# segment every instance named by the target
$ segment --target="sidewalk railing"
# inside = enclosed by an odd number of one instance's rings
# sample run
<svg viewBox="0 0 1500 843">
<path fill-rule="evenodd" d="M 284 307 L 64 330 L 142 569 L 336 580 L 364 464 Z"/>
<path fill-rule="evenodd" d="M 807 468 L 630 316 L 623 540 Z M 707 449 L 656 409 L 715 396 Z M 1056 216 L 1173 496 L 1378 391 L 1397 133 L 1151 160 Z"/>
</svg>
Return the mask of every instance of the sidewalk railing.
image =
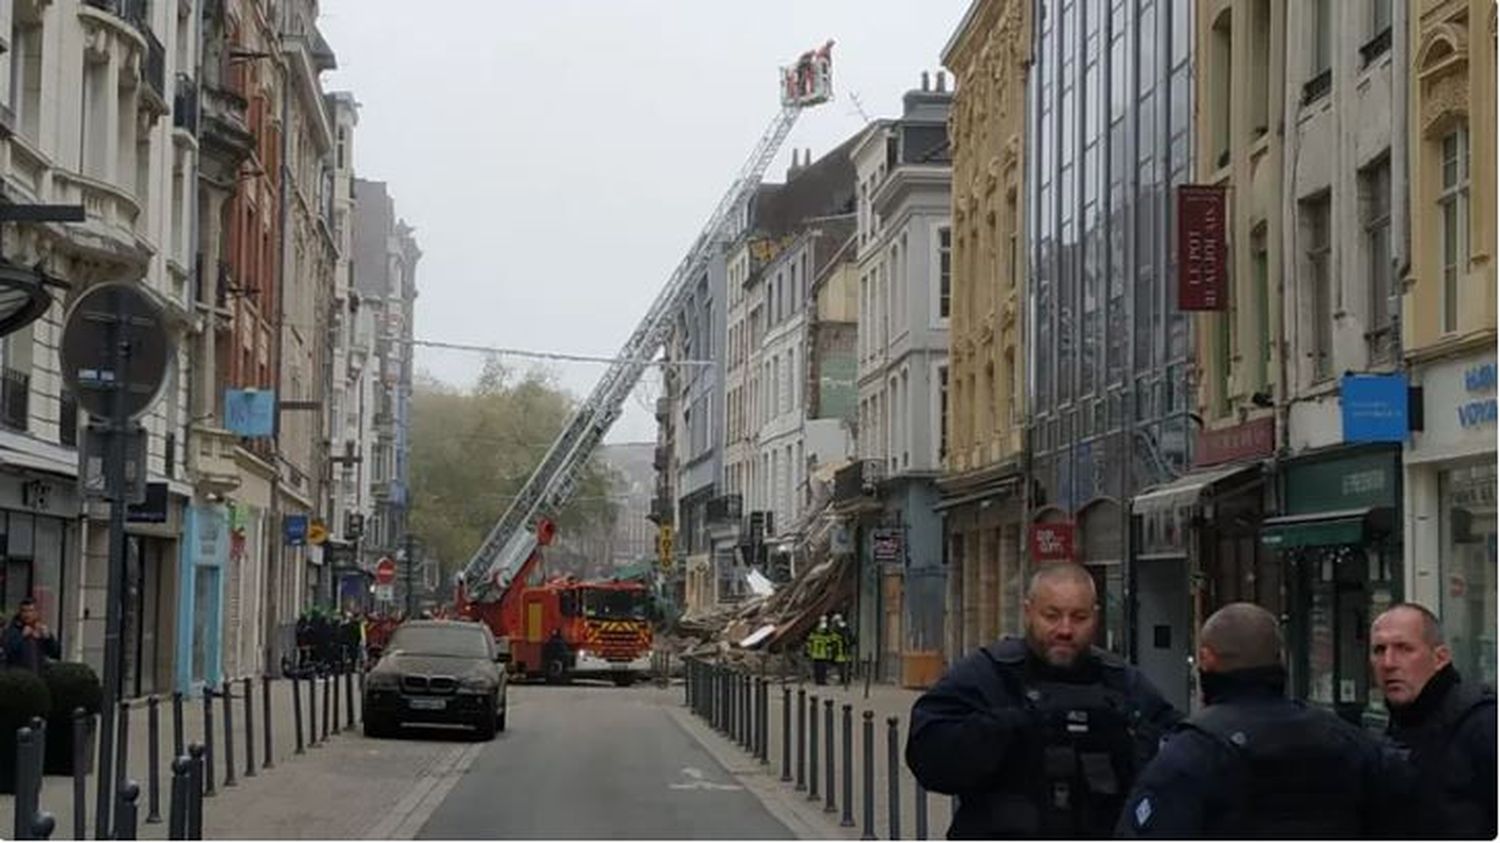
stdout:
<svg viewBox="0 0 1500 843">
<path fill-rule="evenodd" d="M 704 722 L 744 750 L 769 772 L 779 768 L 779 782 L 831 815 L 838 814 L 841 828 L 856 827 L 855 782 L 858 777 L 861 839 L 875 840 L 879 830 L 890 840 L 902 839 L 902 794 L 912 794 L 914 840 L 929 840 L 928 796 L 902 762 L 901 717 L 885 716 L 883 751 L 877 750 L 877 712 L 867 707 L 856 715 L 854 702 L 839 703 L 831 696 L 836 686 L 809 686 L 788 676 L 773 677 L 721 662 L 686 657 L 682 663 L 686 707 Z M 877 773 L 883 773 L 883 800 L 877 786 Z M 773 724 L 777 724 L 780 741 L 772 741 Z M 877 822 L 879 813 L 884 813 L 882 829 Z M 877 810 L 879 801 L 885 803 L 883 812 Z M 856 742 L 856 722 L 861 725 Z"/>
<path fill-rule="evenodd" d="M 203 687 L 200 741 L 188 742 L 184 694 L 174 692 L 170 699 L 171 756 L 165 770 L 170 789 L 167 816 L 169 839 L 202 839 L 204 801 L 218 794 L 217 782 L 225 788 L 238 786 L 240 771 L 246 779 L 257 776 L 256 753 L 263 748 L 260 771 L 273 770 L 276 705 L 282 683 L 290 683 L 297 730 L 297 753 L 303 752 L 303 715 L 298 690 L 307 683 L 309 748 L 317 748 L 344 731 L 354 731 L 357 722 L 356 687 L 363 687 L 362 666 L 353 660 L 333 664 L 325 671 L 280 680 L 272 676 L 227 678 L 217 686 Z M 146 825 L 163 823 L 160 788 L 163 775 L 161 697 L 154 695 L 145 699 L 120 702 L 116 711 L 120 725 L 116 740 L 117 772 L 95 817 L 95 839 L 136 840 L 143 794 Z M 17 774 L 12 837 L 18 840 L 48 840 L 55 831 L 56 819 L 40 805 L 48 722 L 34 717 L 29 726 L 18 729 L 15 759 L 0 759 L 0 763 L 14 763 Z M 83 841 L 88 827 L 87 777 L 98 748 L 97 714 L 88 714 L 81 708 L 74 711 L 70 722 L 50 726 L 73 729 L 72 838 Z M 146 709 L 144 746 L 133 746 L 129 724 L 133 712 Z M 146 791 L 129 774 L 132 757 L 146 760 Z M 222 734 L 215 734 L 216 702 L 221 714 Z M 237 769 L 237 756 L 243 750 L 243 769 Z M 319 696 L 322 708 L 321 724 L 316 716 Z M 264 741 L 257 746 L 257 727 Z M 222 764 L 222 779 L 215 773 Z"/>
</svg>

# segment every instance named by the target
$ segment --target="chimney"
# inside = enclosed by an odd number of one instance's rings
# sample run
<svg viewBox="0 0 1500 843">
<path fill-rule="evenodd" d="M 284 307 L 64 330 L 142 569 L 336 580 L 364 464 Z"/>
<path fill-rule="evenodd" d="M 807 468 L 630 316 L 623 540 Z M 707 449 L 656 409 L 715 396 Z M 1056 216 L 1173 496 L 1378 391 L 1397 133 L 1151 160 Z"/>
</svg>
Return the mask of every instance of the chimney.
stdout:
<svg viewBox="0 0 1500 843">
<path fill-rule="evenodd" d="M 921 90 L 924 92 L 928 92 L 930 88 L 929 72 L 923 71 L 921 75 Z"/>
<path fill-rule="evenodd" d="M 938 93 L 942 93 L 946 92 L 946 75 L 944 71 L 940 70 L 936 74 L 936 90 Z"/>
</svg>

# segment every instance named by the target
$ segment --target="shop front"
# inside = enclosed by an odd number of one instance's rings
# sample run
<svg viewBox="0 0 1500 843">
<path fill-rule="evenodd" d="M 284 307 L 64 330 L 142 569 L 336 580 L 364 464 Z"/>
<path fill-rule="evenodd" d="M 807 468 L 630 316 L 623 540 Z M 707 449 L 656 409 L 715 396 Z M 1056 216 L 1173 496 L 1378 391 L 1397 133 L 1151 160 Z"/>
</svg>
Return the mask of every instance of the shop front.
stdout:
<svg viewBox="0 0 1500 843">
<path fill-rule="evenodd" d="M 1404 456 L 1406 481 L 1406 558 L 1412 561 L 1405 580 L 1411 598 L 1438 613 L 1458 671 L 1465 676 L 1496 683 L 1497 512 L 1496 507 L 1497 458 L 1496 355 L 1491 351 L 1433 363 L 1415 369 L 1413 379 L 1422 386 L 1423 429 L 1414 433 Z"/>
<path fill-rule="evenodd" d="M 56 634 L 65 656 L 78 657 L 77 627 L 66 620 L 78 616 L 80 571 L 77 562 L 79 542 L 79 504 L 76 481 L 56 474 L 0 472 L 0 600 L 1 622 L 10 622 L 23 598 L 35 599 L 43 621 Z"/>
<path fill-rule="evenodd" d="M 1287 648 L 1295 695 L 1331 709 L 1353 723 L 1383 720 L 1379 691 L 1368 669 L 1368 631 L 1373 618 L 1403 595 L 1401 521 L 1401 450 L 1393 445 L 1338 448 L 1284 462 L 1279 478 L 1283 514 L 1263 521 L 1260 543 L 1281 558 L 1288 602 Z"/>
<path fill-rule="evenodd" d="M 1024 626 L 1021 610 L 1028 573 L 1024 553 L 1024 489 L 1018 467 L 1010 462 L 969 474 L 945 479 L 937 483 L 941 498 L 935 508 L 942 514 L 942 536 L 946 559 L 946 658 L 950 664 L 977 648 L 1006 635 L 1019 634 Z"/>
<path fill-rule="evenodd" d="M 231 519 L 229 507 L 219 504 L 189 506 L 186 513 L 179 563 L 180 593 L 176 605 L 178 635 L 175 690 L 190 695 L 206 685 L 216 685 L 223 675 L 222 654 L 223 606 L 226 583 L 225 572 L 229 558 L 231 538 Z"/>
</svg>

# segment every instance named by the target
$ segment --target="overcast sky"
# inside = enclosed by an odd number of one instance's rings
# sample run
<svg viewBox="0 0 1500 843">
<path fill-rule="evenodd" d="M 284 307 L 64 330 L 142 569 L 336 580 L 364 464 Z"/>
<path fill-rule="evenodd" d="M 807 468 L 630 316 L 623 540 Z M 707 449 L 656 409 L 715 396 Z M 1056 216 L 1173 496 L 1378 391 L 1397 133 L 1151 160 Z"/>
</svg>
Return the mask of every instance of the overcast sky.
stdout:
<svg viewBox="0 0 1500 843">
<path fill-rule="evenodd" d="M 415 330 L 418 339 L 610 356 L 618 351 L 697 234 L 778 108 L 777 67 L 833 37 L 835 101 L 804 113 L 765 180 L 782 181 L 793 148 L 811 148 L 816 158 L 861 129 L 866 118 L 898 116 L 903 92 L 918 85 L 922 70 L 938 71 L 940 55 L 970 0 L 468 0 L 323 0 L 321 28 L 337 54 L 339 69 L 324 77 L 327 90 L 351 90 L 362 105 L 353 156 L 360 177 L 388 182 L 399 215 L 414 227 L 421 250 Z M 655 440 L 652 406 L 661 378 L 652 371 L 634 397 L 608 441 Z M 453 384 L 471 385 L 483 361 L 473 353 L 418 349 L 417 366 Z M 582 398 L 604 371 L 601 364 L 548 364 L 564 388 Z"/>
</svg>

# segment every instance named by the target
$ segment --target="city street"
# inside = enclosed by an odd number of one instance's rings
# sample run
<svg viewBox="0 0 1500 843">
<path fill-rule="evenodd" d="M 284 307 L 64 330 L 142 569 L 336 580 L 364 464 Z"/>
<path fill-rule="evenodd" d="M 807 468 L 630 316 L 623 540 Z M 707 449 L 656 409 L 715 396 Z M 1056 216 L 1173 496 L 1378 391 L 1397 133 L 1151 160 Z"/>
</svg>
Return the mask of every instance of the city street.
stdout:
<svg viewBox="0 0 1500 843">
<path fill-rule="evenodd" d="M 681 691 L 648 687 L 621 689 L 603 684 L 513 687 L 508 730 L 486 746 L 417 835 L 425 839 L 530 838 L 719 839 L 792 839 L 794 833 L 681 726 L 673 710 L 681 708 Z"/>
</svg>

